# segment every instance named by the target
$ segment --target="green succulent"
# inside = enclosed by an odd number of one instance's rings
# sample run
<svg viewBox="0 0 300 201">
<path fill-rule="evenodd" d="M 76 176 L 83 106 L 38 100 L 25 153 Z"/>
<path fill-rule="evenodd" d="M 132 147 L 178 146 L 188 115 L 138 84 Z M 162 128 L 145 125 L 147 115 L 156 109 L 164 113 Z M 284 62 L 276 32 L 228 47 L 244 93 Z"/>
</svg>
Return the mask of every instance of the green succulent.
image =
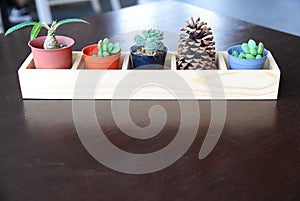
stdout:
<svg viewBox="0 0 300 201">
<path fill-rule="evenodd" d="M 165 47 L 163 42 L 161 41 L 164 39 L 163 35 L 164 33 L 157 29 L 150 29 L 142 32 L 142 35 L 139 34 L 134 37 L 134 40 L 137 46 L 141 46 L 145 48 L 146 53 L 149 54 L 153 55 L 154 54 L 159 50 L 163 50 Z"/>
<path fill-rule="evenodd" d="M 118 42 L 113 44 L 113 43 L 110 42 L 108 38 L 103 39 L 105 40 L 99 40 L 98 45 L 98 52 L 97 56 L 95 53 L 93 56 L 103 57 L 107 57 L 118 53 L 121 49 L 119 44 Z"/>
<path fill-rule="evenodd" d="M 252 39 L 251 39 L 247 42 L 249 43 L 243 43 L 242 45 L 242 49 L 244 52 L 239 53 L 238 51 L 234 50 L 231 55 L 235 57 L 246 59 L 259 59 L 263 57 L 264 45 L 262 42 L 259 42 L 258 46 L 255 41 Z"/>
<path fill-rule="evenodd" d="M 43 22 L 33 22 L 35 21 L 24 22 L 16 25 L 10 28 L 6 31 L 5 36 L 10 34 L 13 32 L 21 29 L 28 26 L 33 26 L 32 31 L 31 29 L 30 40 L 31 40 L 37 37 L 40 32 L 41 28 L 46 28 L 48 32 L 47 31 L 47 36 L 44 42 L 44 49 L 53 49 L 60 48 L 60 46 L 57 41 L 55 37 L 56 31 L 59 26 L 63 24 L 74 22 L 90 24 L 86 21 L 81 19 L 73 18 L 68 18 L 70 19 L 66 19 L 58 21 L 53 21 L 51 25 L 50 26 Z"/>
</svg>

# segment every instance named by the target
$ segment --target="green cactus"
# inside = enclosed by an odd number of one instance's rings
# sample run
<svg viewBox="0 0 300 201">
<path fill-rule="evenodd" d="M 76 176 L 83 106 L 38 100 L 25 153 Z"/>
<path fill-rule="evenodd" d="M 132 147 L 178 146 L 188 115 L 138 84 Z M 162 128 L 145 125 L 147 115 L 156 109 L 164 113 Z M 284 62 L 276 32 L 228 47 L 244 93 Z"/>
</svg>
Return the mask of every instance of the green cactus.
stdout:
<svg viewBox="0 0 300 201">
<path fill-rule="evenodd" d="M 95 56 L 102 57 L 106 57 L 116 54 L 121 50 L 120 46 L 118 42 L 114 44 L 110 42 L 108 38 L 103 39 L 105 40 L 99 40 L 98 45 L 98 55 L 93 55 Z"/>
<path fill-rule="evenodd" d="M 21 29 L 28 26 L 33 26 L 32 30 L 31 31 L 30 40 L 31 40 L 37 37 L 42 27 L 46 28 L 48 32 L 47 35 L 47 36 L 44 42 L 44 49 L 53 49 L 60 48 L 60 44 L 58 44 L 58 43 L 55 36 L 56 35 L 56 31 L 59 26 L 66 23 L 77 22 L 89 24 L 87 21 L 81 19 L 73 18 L 69 18 L 71 19 L 66 19 L 58 21 L 53 21 L 51 25 L 52 26 L 50 26 L 43 22 L 33 22 L 35 21 L 24 22 L 16 25 L 10 28 L 6 31 L 5 36 L 10 34 L 13 32 Z"/>
<path fill-rule="evenodd" d="M 257 53 L 258 55 L 262 55 L 264 50 L 264 45 L 261 41 L 258 46 Z"/>
<path fill-rule="evenodd" d="M 244 52 L 239 53 L 238 51 L 234 50 L 231 54 L 232 56 L 245 59 L 261 59 L 263 57 L 264 45 L 262 42 L 259 42 L 258 47 L 253 39 L 251 39 L 247 42 L 249 43 L 242 43 L 242 49 Z"/>
<path fill-rule="evenodd" d="M 250 53 L 250 49 L 247 43 L 243 43 L 242 46 L 243 51 L 246 53 Z"/>
<path fill-rule="evenodd" d="M 238 51 L 234 50 L 232 53 L 232 56 L 238 57 L 239 55 Z"/>
<path fill-rule="evenodd" d="M 134 37 L 134 40 L 137 46 L 141 46 L 144 48 L 145 48 L 146 53 L 152 55 L 156 54 L 158 50 L 164 50 L 165 47 L 163 42 L 161 41 L 164 39 L 163 35 L 164 33 L 157 29 L 150 29 L 142 32 L 142 35 L 139 34 Z"/>
</svg>

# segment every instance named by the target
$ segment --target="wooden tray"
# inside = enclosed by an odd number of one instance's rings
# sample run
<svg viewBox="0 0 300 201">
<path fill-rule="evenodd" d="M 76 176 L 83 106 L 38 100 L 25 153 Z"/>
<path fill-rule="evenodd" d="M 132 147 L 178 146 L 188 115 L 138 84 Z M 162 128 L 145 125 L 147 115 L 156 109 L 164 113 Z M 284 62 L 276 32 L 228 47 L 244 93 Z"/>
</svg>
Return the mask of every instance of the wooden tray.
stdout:
<svg viewBox="0 0 300 201">
<path fill-rule="evenodd" d="M 22 95 L 23 99 L 171 99 L 196 99 L 200 100 L 215 99 L 273 99 L 277 99 L 280 76 L 280 71 L 271 53 L 269 54 L 263 70 L 232 70 L 228 69 L 227 52 L 217 52 L 217 56 L 218 70 L 176 70 L 176 53 L 168 53 L 164 70 L 131 70 L 130 54 L 127 52 L 122 53 L 119 70 L 86 70 L 81 52 L 73 51 L 73 65 L 71 69 L 35 69 L 32 54 L 29 55 L 18 71 Z M 92 80 L 78 80 L 87 78 Z"/>
</svg>

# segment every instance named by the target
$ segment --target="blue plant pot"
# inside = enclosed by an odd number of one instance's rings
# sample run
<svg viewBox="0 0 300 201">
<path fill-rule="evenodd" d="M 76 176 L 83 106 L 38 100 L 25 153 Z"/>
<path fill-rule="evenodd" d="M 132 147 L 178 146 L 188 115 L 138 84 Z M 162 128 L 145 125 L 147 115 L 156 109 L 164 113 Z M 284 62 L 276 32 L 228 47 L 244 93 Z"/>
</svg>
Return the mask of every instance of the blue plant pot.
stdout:
<svg viewBox="0 0 300 201">
<path fill-rule="evenodd" d="M 246 53 L 242 50 L 242 46 L 240 45 L 236 45 L 238 46 L 233 46 L 231 47 L 227 50 L 228 56 L 229 65 L 230 69 L 235 70 L 248 70 L 263 69 L 264 64 L 267 58 L 268 52 L 268 50 L 264 49 L 263 53 L 263 57 L 259 59 L 244 59 L 235 57 L 231 55 L 234 50 L 238 51 L 240 53 Z"/>
<path fill-rule="evenodd" d="M 167 48 L 165 46 L 163 54 L 161 53 L 151 56 L 140 54 L 136 54 L 135 51 L 139 48 L 141 47 L 135 45 L 130 48 L 131 54 L 132 64 L 133 64 L 132 68 L 137 69 L 164 69 L 164 65 L 167 52 Z"/>
</svg>

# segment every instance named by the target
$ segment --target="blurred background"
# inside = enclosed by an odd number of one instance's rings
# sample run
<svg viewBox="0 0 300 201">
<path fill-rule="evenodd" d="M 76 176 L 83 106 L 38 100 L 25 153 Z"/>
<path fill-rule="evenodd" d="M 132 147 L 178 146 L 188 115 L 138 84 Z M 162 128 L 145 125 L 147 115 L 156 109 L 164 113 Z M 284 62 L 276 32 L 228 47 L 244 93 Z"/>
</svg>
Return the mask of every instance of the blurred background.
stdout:
<svg viewBox="0 0 300 201">
<path fill-rule="evenodd" d="M 232 0 L 181 0 L 183 2 L 208 9 L 224 15 L 236 18 L 280 31 L 300 36 L 300 0 L 254 0 L 250 1 Z M 45 10 L 38 12 L 38 8 L 43 1 L 49 3 L 49 11 L 52 18 L 58 20 L 71 17 L 81 17 L 88 16 L 111 11 L 141 4 L 151 3 L 158 0 L 1 0 L 1 10 L 0 33 L 3 33 L 9 27 L 22 21 L 37 20 L 43 15 L 43 17 L 47 16 L 47 10 Z M 171 0 L 163 0 L 166 1 L 173 1 Z"/>
</svg>

